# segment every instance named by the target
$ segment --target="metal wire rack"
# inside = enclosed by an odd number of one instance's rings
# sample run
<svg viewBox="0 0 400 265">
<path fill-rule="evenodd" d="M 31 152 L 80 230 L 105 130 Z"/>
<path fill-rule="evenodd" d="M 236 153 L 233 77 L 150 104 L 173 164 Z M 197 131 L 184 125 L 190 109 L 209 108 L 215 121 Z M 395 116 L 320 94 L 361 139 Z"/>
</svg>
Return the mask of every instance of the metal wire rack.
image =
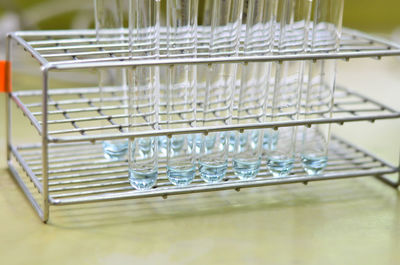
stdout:
<svg viewBox="0 0 400 265">
<path fill-rule="evenodd" d="M 215 51 L 211 57 L 207 45 L 207 39 L 202 37 L 200 28 L 199 41 L 201 46 L 199 57 L 184 58 L 164 56 L 162 52 L 160 58 L 131 57 L 127 56 L 129 50 L 127 32 L 116 44 L 113 37 L 97 44 L 94 30 L 48 31 L 14 32 L 8 35 L 8 45 L 7 60 L 12 61 L 11 44 L 18 44 L 39 63 L 41 67 L 43 85 L 42 90 L 10 92 L 6 102 L 7 118 L 7 158 L 11 173 L 43 221 L 47 222 L 49 215 L 49 206 L 132 198 L 139 198 L 231 189 L 271 185 L 295 183 L 366 176 L 374 176 L 393 187 L 398 187 L 400 182 L 386 178 L 387 174 L 399 172 L 399 166 L 394 166 L 359 148 L 341 139 L 335 137 L 331 143 L 329 155 L 329 163 L 325 174 L 317 177 L 306 176 L 298 163 L 290 177 L 281 179 L 271 178 L 264 164 L 256 180 L 249 181 L 241 181 L 235 178 L 231 168 L 222 183 L 216 184 L 202 183 L 198 176 L 189 187 L 180 188 L 170 185 L 165 175 L 165 162 L 161 163 L 160 176 L 157 186 L 148 191 L 135 191 L 127 182 L 127 161 L 111 162 L 103 159 L 100 140 L 181 134 L 202 133 L 206 134 L 210 132 L 270 128 L 328 123 L 342 124 L 348 122 L 400 118 L 400 112 L 364 96 L 341 87 L 336 90 L 333 117 L 329 117 L 326 112 L 317 113 L 317 118 L 302 120 L 295 120 L 290 112 L 282 114 L 284 119 L 277 122 L 262 123 L 254 116 L 238 125 L 226 125 L 191 128 L 191 121 L 183 119 L 181 129 L 167 130 L 162 128 L 156 131 L 152 129 L 151 124 L 143 123 L 145 129 L 137 132 L 127 132 L 126 97 L 121 89 L 111 87 L 104 89 L 106 106 L 99 104 L 99 89 L 91 87 L 78 88 L 50 89 L 48 76 L 53 72 L 71 70 L 122 67 L 138 67 L 152 65 L 235 63 L 262 62 L 297 60 L 346 59 L 366 57 L 400 56 L 400 45 L 349 29 L 345 29 L 339 52 L 330 52 L 322 50 L 315 53 L 299 53 L 294 49 L 284 55 L 276 52 L 269 56 L 260 51 L 248 56 L 241 54 L 233 58 Z M 41 143 L 27 146 L 18 146 L 11 140 L 12 130 L 11 106 L 12 102 L 22 111 L 41 137 Z M 165 43 L 161 42 L 161 51 L 165 48 Z"/>
<path fill-rule="evenodd" d="M 335 94 L 335 102 L 333 110 L 333 117 L 329 117 L 329 113 L 325 112 L 320 113 L 318 118 L 306 120 L 294 120 L 292 112 L 282 112 L 280 122 L 256 123 L 258 116 L 244 119 L 240 125 L 225 125 L 209 127 L 192 127 L 192 120 L 178 120 L 171 123 L 178 123 L 184 128 L 171 130 L 163 129 L 156 131 L 152 128 L 152 124 L 146 123 L 143 113 L 143 123 L 134 126 L 142 126 L 144 130 L 133 132 L 128 132 L 126 96 L 125 98 L 120 88 L 108 88 L 103 91 L 103 101 L 107 101 L 107 106 L 100 106 L 100 96 L 98 88 L 87 88 L 50 90 L 48 94 L 48 107 L 47 116 L 48 136 L 50 142 L 73 142 L 85 140 L 100 140 L 131 137 L 151 136 L 175 134 L 202 133 L 217 131 L 241 130 L 248 129 L 273 128 L 283 126 L 308 125 L 324 123 L 335 123 L 342 124 L 347 122 L 367 120 L 372 122 L 376 120 L 396 118 L 400 117 L 399 112 L 374 100 L 339 86 Z M 43 116 L 41 98 L 41 91 L 21 91 L 12 93 L 11 98 L 29 119 L 40 134 L 42 134 Z M 53 99 L 53 96 L 62 96 L 60 100 Z M 162 128 L 166 121 L 160 123 Z M 161 117 L 167 113 L 161 112 Z"/>
<path fill-rule="evenodd" d="M 313 53 L 307 52 L 301 52 L 289 49 L 284 53 L 275 52 L 271 55 L 266 55 L 266 51 L 253 51 L 251 56 L 243 56 L 243 52 L 239 52 L 239 56 L 228 56 L 222 52 L 209 50 L 207 35 L 202 33 L 208 29 L 199 27 L 198 52 L 196 56 L 185 53 L 183 59 L 181 54 L 176 54 L 167 56 L 165 52 L 166 48 L 165 34 L 161 36 L 160 58 L 139 57 L 129 57 L 129 43 L 128 32 L 125 31 L 123 37 L 119 38 L 111 35 L 109 39 L 104 39 L 100 42 L 96 42 L 96 32 L 92 30 L 35 31 L 16 32 L 7 35 L 23 47 L 46 69 L 61 70 L 87 68 L 112 67 L 142 66 L 155 65 L 189 64 L 232 63 L 295 60 L 342 59 L 348 60 L 352 58 L 392 56 L 400 55 L 400 45 L 389 41 L 365 34 L 356 30 L 344 29 L 341 40 L 340 50 L 336 52 L 328 52 L 323 49 Z M 180 47 L 184 49 L 188 47 Z"/>
<path fill-rule="evenodd" d="M 192 184 L 186 187 L 176 187 L 169 182 L 166 175 L 165 161 L 161 161 L 157 185 L 149 191 L 136 191 L 130 185 L 128 179 L 128 161 L 108 161 L 103 158 L 101 144 L 82 143 L 62 144 L 50 144 L 49 149 L 49 184 L 49 203 L 53 205 L 61 205 L 129 198 L 139 198 L 174 195 L 188 193 L 247 188 L 251 187 L 295 183 L 305 183 L 315 181 L 367 176 L 378 176 L 397 172 L 398 168 L 351 144 L 339 138 L 334 137 L 330 147 L 328 168 L 323 176 L 313 177 L 307 176 L 298 162 L 289 178 L 273 178 L 266 167 L 266 160 L 262 164 L 261 172 L 254 181 L 241 181 L 233 174 L 233 170 L 229 168 L 228 173 L 221 184 L 206 184 L 197 175 Z M 42 193 L 43 175 L 41 164 L 41 145 L 12 147 L 12 154 L 29 179 L 35 186 L 37 192 Z"/>
</svg>

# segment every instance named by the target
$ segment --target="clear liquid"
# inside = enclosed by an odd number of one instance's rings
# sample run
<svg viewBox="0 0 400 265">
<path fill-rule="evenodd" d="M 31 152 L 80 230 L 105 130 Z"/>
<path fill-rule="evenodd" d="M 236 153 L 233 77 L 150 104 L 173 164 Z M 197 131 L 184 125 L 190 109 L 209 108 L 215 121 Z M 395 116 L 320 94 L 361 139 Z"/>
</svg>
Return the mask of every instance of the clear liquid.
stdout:
<svg viewBox="0 0 400 265">
<path fill-rule="evenodd" d="M 228 165 L 228 163 L 219 164 L 215 165 L 208 163 L 203 162 L 199 162 L 199 170 L 201 178 L 205 181 L 209 183 L 215 183 L 219 182 L 225 177 Z"/>
<path fill-rule="evenodd" d="M 167 143 L 168 139 L 167 136 L 160 136 L 158 139 L 159 151 L 159 155 L 163 157 L 166 157 L 167 155 Z"/>
<path fill-rule="evenodd" d="M 229 152 L 233 152 L 235 151 L 236 137 L 236 132 L 228 132 L 225 134 L 229 135 Z M 239 143 L 240 145 L 239 150 L 240 150 L 246 146 L 248 139 L 248 132 L 244 132 L 239 135 Z M 257 140 L 256 143 L 257 145 Z"/>
<path fill-rule="evenodd" d="M 189 168 L 183 169 L 185 168 L 171 167 L 167 167 L 167 176 L 171 183 L 177 186 L 186 186 L 192 182 L 195 177 L 196 169 L 195 167 Z"/>
<path fill-rule="evenodd" d="M 171 138 L 171 147 L 172 151 L 176 154 L 180 152 L 181 151 L 184 144 L 185 138 L 185 136 L 175 136 Z"/>
<path fill-rule="evenodd" d="M 116 161 L 120 160 L 124 160 L 126 156 L 128 148 L 128 141 L 126 140 L 117 140 L 113 141 L 104 141 L 102 145 L 103 145 L 103 148 L 104 156 L 107 160 Z"/>
<path fill-rule="evenodd" d="M 314 176 L 319 175 L 323 172 L 327 165 L 328 160 L 326 156 L 322 156 L 314 155 L 310 154 L 312 155 L 302 155 L 301 159 L 302 161 L 303 167 L 307 174 L 311 176 Z"/>
<path fill-rule="evenodd" d="M 146 158 L 147 158 L 153 155 L 154 149 L 153 143 L 154 145 L 155 143 L 155 141 L 151 138 L 153 137 L 149 137 L 145 138 L 139 138 L 138 141 L 138 145 L 140 152 L 141 157 Z"/>
<path fill-rule="evenodd" d="M 203 135 L 201 134 L 194 134 L 188 136 L 188 141 L 189 147 L 192 147 L 193 145 L 193 140 L 195 140 L 195 150 L 198 155 L 200 153 L 203 139 Z M 214 134 L 206 136 L 205 137 L 205 149 L 206 153 L 207 153 L 213 149 L 216 141 L 216 135 Z"/>
<path fill-rule="evenodd" d="M 253 161 L 242 161 L 239 159 L 234 159 L 233 162 L 233 166 L 235 175 L 239 177 L 242 180 L 250 180 L 255 178 L 259 171 L 261 160 Z"/>
<path fill-rule="evenodd" d="M 272 175 L 277 178 L 284 177 L 288 176 L 294 166 L 294 159 L 292 158 L 283 158 L 279 157 L 275 158 L 274 157 L 270 157 L 267 162 L 267 165 Z"/>
<path fill-rule="evenodd" d="M 188 143 L 190 150 L 188 151 L 192 152 L 193 145 L 193 141 L 195 141 L 194 146 L 196 154 L 199 154 L 201 146 L 202 138 L 201 134 L 193 134 L 188 136 Z"/>
<path fill-rule="evenodd" d="M 263 144 L 263 148 L 266 150 L 274 151 L 276 148 L 276 147 L 278 140 L 278 135 L 279 137 L 278 131 L 270 130 L 266 130 L 264 131 Z"/>
<path fill-rule="evenodd" d="M 234 152 L 235 148 L 235 144 L 236 140 L 235 132 L 227 132 L 225 133 L 228 137 L 229 135 L 229 152 Z"/>
<path fill-rule="evenodd" d="M 195 140 L 195 150 L 196 154 L 200 154 L 203 138 L 202 134 L 194 134 L 188 136 L 188 143 L 189 147 L 192 148 L 193 144 L 193 140 Z M 213 135 L 209 135 L 205 137 L 206 144 L 205 145 L 205 149 L 207 153 L 209 149 L 211 151 L 214 146 L 216 141 L 216 136 L 214 133 Z M 190 149 L 190 153 L 191 152 L 193 151 Z"/>
<path fill-rule="evenodd" d="M 269 129 L 264 130 L 264 131 L 262 143 L 263 149 L 266 150 L 274 151 L 276 148 L 276 147 L 278 140 L 278 135 L 279 137 L 278 131 L 276 131 Z M 252 136 L 252 147 L 255 148 L 257 147 L 258 143 L 259 130 L 256 131 L 255 130 Z"/>
<path fill-rule="evenodd" d="M 158 173 L 155 169 L 155 171 L 141 172 L 130 169 L 129 172 L 129 179 L 130 183 L 135 189 L 140 190 L 148 190 L 150 189 L 156 184 Z"/>
<path fill-rule="evenodd" d="M 213 134 L 205 136 L 205 148 L 207 154 L 213 150 L 217 140 L 217 136 L 216 134 Z M 220 142 L 221 143 L 225 142 L 221 139 Z M 204 140 L 201 140 L 201 144 L 202 142 Z"/>
</svg>

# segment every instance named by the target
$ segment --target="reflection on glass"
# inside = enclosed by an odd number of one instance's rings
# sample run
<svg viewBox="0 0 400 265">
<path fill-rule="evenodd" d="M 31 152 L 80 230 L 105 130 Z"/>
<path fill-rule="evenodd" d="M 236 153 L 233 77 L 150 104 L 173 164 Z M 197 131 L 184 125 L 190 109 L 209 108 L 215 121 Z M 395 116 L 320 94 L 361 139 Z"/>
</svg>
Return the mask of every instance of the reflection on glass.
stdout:
<svg viewBox="0 0 400 265">
<path fill-rule="evenodd" d="M 272 100 L 270 112 L 270 121 L 278 121 L 287 119 L 291 117 L 298 118 L 302 82 L 303 84 L 304 61 L 286 61 L 282 63 L 276 63 L 275 84 L 272 95 Z M 305 52 L 307 45 L 309 24 L 312 5 L 312 0 L 281 0 L 278 5 L 277 27 L 280 27 L 279 32 L 279 53 L 294 52 Z M 293 167 L 295 159 L 296 135 L 297 131 L 297 127 L 291 127 L 285 128 L 283 127 L 278 129 L 279 137 L 274 147 L 270 142 L 270 147 L 267 153 L 267 166 L 274 177 L 287 177 Z"/>
<path fill-rule="evenodd" d="M 159 66 L 142 66 L 128 69 L 129 100 L 130 131 L 147 130 L 159 130 L 159 97 L 160 93 L 159 70 Z M 141 0 L 130 0 L 130 10 L 129 33 L 131 58 L 159 58 L 159 23 L 160 1 L 156 0 L 143 1 Z M 130 140 L 129 147 L 129 179 L 132 186 L 139 190 L 144 190 L 149 189 L 155 185 L 158 174 L 158 137 L 146 137 Z"/>
<path fill-rule="evenodd" d="M 120 0 L 94 0 L 96 39 L 98 44 L 122 44 L 124 35 L 123 36 L 124 7 L 124 1 Z M 107 100 L 110 96 L 110 92 L 117 92 L 122 91 L 123 99 L 127 98 L 126 91 L 127 91 L 126 76 L 126 69 L 106 68 L 99 70 L 99 83 L 100 105 L 101 109 L 107 106 Z M 121 140 L 109 140 L 103 141 L 103 150 L 105 158 L 109 160 L 121 160 L 125 159 L 128 147 L 128 142 L 125 138 Z M 102 127 L 113 125 L 105 118 L 101 123 Z M 102 115 L 107 115 L 104 110 L 100 110 Z M 105 129 L 103 133 L 108 133 Z M 126 106 L 126 101 L 123 102 Z M 117 47 L 112 49 L 119 49 Z"/>
<path fill-rule="evenodd" d="M 302 91 L 302 111 L 304 119 L 313 119 L 323 117 L 328 118 L 332 118 L 332 111 L 334 95 L 336 74 L 336 60 L 318 60 L 320 61 L 306 63 L 306 70 L 304 74 L 304 83 Z M 309 30 L 312 32 L 311 47 L 311 52 L 336 52 L 339 48 L 341 34 L 344 0 L 315 0 L 313 22 Z M 312 176 L 321 174 L 327 165 L 328 157 L 328 146 L 330 139 L 331 124 L 323 124 L 319 125 L 314 125 L 310 128 L 302 127 L 302 139 L 300 153 L 303 166 L 306 172 Z"/>
<path fill-rule="evenodd" d="M 196 127 L 196 88 L 197 84 L 196 79 L 196 65 L 174 65 L 167 68 L 167 91 L 166 96 L 167 106 L 166 110 L 167 116 L 167 129 L 173 129 L 189 125 L 183 121 L 192 121 L 191 126 Z M 183 58 L 187 57 L 192 58 L 196 56 L 197 34 L 197 18 L 198 0 L 167 0 L 167 41 L 168 57 L 174 58 L 175 57 Z M 171 183 L 178 186 L 184 186 L 189 184 L 194 180 L 196 169 L 196 154 L 194 146 L 194 142 L 189 140 L 190 135 L 175 135 L 167 140 L 167 175 Z"/>
<path fill-rule="evenodd" d="M 205 84 L 205 88 L 198 93 L 198 99 L 201 104 L 202 118 L 202 125 L 206 126 L 228 124 L 232 124 L 232 110 L 237 68 L 237 64 L 213 64 L 205 66 L 199 66 L 199 82 Z M 239 40 L 243 6 L 243 0 L 206 0 L 203 7 L 201 25 L 209 27 L 208 37 L 210 48 L 210 57 L 225 56 L 223 57 L 237 56 L 239 48 Z M 199 159 L 199 169 L 202 179 L 208 182 L 219 182 L 224 178 L 228 166 L 229 138 L 225 133 L 216 132 L 203 136 Z M 211 142 L 215 143 L 212 145 L 207 145 Z"/>
</svg>

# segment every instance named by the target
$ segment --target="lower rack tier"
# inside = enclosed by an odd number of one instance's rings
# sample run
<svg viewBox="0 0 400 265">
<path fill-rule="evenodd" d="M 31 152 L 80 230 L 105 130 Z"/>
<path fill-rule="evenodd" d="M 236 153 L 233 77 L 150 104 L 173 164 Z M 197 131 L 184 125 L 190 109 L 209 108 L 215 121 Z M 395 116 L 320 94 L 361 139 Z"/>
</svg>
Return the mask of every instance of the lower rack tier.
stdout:
<svg viewBox="0 0 400 265">
<path fill-rule="evenodd" d="M 130 186 L 128 178 L 128 161 L 109 161 L 103 158 L 102 144 L 98 143 L 94 144 L 89 143 L 49 144 L 49 181 L 48 185 L 49 203 L 53 205 L 63 205 L 123 199 L 141 198 L 162 196 L 164 198 L 171 195 L 224 190 L 234 190 L 238 191 L 242 188 L 295 183 L 307 183 L 313 181 L 340 179 L 367 176 L 374 176 L 396 188 L 399 183 L 392 182 L 384 177 L 383 175 L 399 172 L 399 168 L 394 166 L 359 148 L 337 137 L 333 137 L 330 145 L 328 165 L 323 176 L 307 176 L 303 170 L 301 164 L 297 161 L 290 176 L 283 178 L 273 178 L 266 167 L 265 158 L 262 163 L 259 175 L 254 180 L 246 181 L 239 180 L 234 174 L 230 166 L 227 175 L 222 182 L 215 184 L 207 184 L 197 175 L 194 181 L 186 187 L 176 187 L 169 182 L 166 176 L 165 161 L 160 163 L 159 174 L 156 186 L 147 191 L 138 191 Z M 15 159 L 9 161 L 10 170 L 15 178 L 34 206 L 38 204 L 33 199 L 32 190 L 39 196 L 43 191 L 41 156 L 41 145 L 36 145 L 16 147 L 11 146 L 11 153 Z M 32 186 L 29 182 L 33 183 L 36 188 L 29 191 L 27 186 Z"/>
</svg>

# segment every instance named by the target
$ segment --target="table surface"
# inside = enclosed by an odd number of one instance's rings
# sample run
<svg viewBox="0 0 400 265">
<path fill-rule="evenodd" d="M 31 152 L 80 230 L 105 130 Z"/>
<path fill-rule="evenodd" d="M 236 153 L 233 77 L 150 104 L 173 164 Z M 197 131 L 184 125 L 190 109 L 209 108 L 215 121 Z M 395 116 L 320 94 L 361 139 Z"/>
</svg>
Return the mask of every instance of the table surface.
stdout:
<svg viewBox="0 0 400 265">
<path fill-rule="evenodd" d="M 306 186 L 298 184 L 248 189 L 238 192 L 230 191 L 174 196 L 167 199 L 155 198 L 73 206 L 53 207 L 49 224 L 43 225 L 7 171 L 5 157 L 5 130 L 2 124 L 0 138 L 0 256 L 1 264 L 207 264 L 338 264 L 400 264 L 400 201 L 399 192 L 370 177 L 364 178 L 313 183 Z M 381 60 L 363 59 L 339 63 L 338 81 L 354 90 L 364 93 L 396 109 L 400 109 L 400 60 L 392 57 Z M 352 123 L 341 127 L 334 125 L 334 132 L 395 164 L 399 162 L 400 132 L 400 120 Z M 0 95 L 0 116 L 4 125 L 4 95 Z M 31 136 L 24 135 L 28 142 Z M 15 122 L 23 124 L 22 119 Z"/>
</svg>

